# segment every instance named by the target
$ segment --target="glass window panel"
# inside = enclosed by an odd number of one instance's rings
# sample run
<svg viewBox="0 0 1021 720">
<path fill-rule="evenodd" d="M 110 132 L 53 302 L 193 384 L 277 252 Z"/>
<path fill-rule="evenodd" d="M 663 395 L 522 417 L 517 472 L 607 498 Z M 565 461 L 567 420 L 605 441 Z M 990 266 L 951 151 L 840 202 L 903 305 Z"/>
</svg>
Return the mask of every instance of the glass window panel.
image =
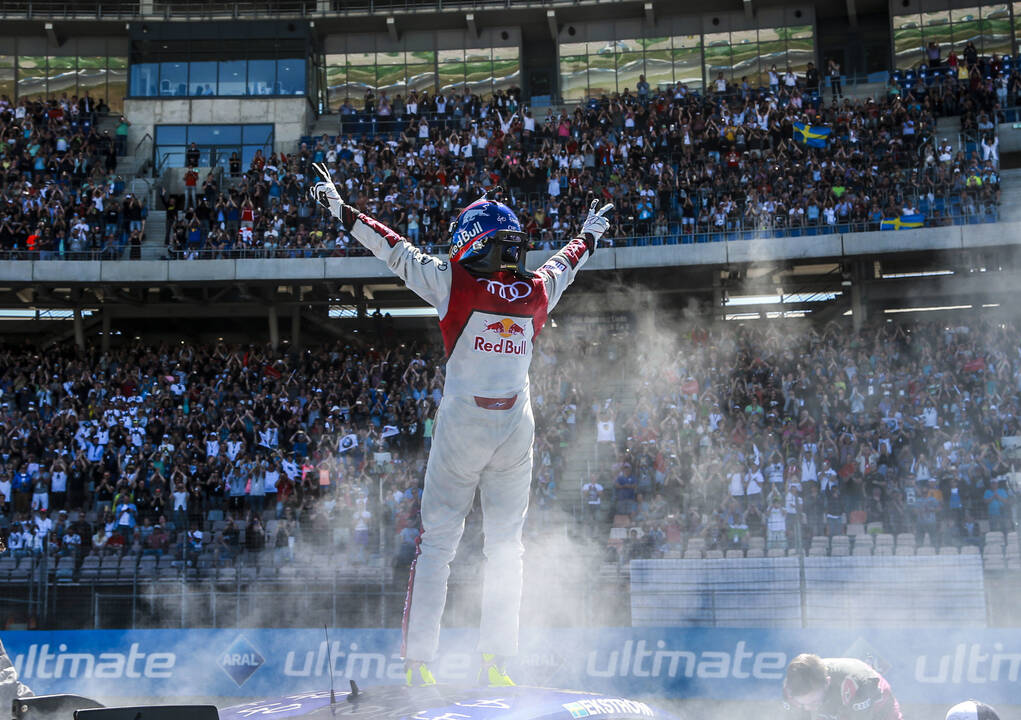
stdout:
<svg viewBox="0 0 1021 720">
<path fill-rule="evenodd" d="M 132 63 L 130 70 L 130 95 L 133 97 L 149 97 L 156 96 L 159 83 L 159 67 L 157 63 Z"/>
<path fill-rule="evenodd" d="M 921 14 L 922 30 L 922 40 L 923 52 L 921 56 L 921 61 L 928 62 L 928 57 L 925 50 L 932 41 L 939 45 L 941 57 L 945 57 L 949 52 L 952 45 L 952 30 L 949 11 L 926 12 Z"/>
<path fill-rule="evenodd" d="M 346 68 L 328 67 L 326 80 L 327 84 L 327 99 L 330 112 L 335 112 L 339 110 L 347 96 L 346 93 Z"/>
<path fill-rule="evenodd" d="M 725 78 L 730 78 L 732 69 L 731 50 L 729 33 L 712 33 L 705 36 L 705 78 L 708 85 L 712 88 L 721 72 Z"/>
<path fill-rule="evenodd" d="M 349 65 L 368 66 L 374 66 L 376 63 L 376 54 L 371 52 L 367 53 L 351 53 L 347 55 L 347 62 Z"/>
<path fill-rule="evenodd" d="M 127 78 L 128 58 L 121 56 L 109 56 L 107 67 L 107 102 L 111 112 L 123 113 L 123 101 L 127 91 Z"/>
<path fill-rule="evenodd" d="M 513 57 L 500 59 L 494 59 L 493 63 L 494 89 L 494 93 L 501 90 L 506 91 L 513 87 L 520 87 L 520 61 L 516 49 Z"/>
<path fill-rule="evenodd" d="M 0 97 L 6 96 L 6 99 L 13 101 L 15 94 L 15 67 L 14 56 L 10 55 L 0 55 Z"/>
<path fill-rule="evenodd" d="M 264 144 L 267 142 L 271 142 L 270 138 L 273 130 L 273 125 L 269 124 L 256 124 L 252 125 L 246 125 L 242 126 L 242 142 L 246 144 Z"/>
<path fill-rule="evenodd" d="M 401 52 L 378 52 L 375 56 L 375 64 L 380 65 L 403 65 L 406 63 L 405 54 L 402 50 Z"/>
<path fill-rule="evenodd" d="M 758 33 L 754 30 L 731 32 L 731 48 L 732 76 L 733 80 L 738 81 L 743 77 L 747 77 L 750 83 L 755 83 L 758 74 L 759 58 L 759 52 L 757 40 Z"/>
<path fill-rule="evenodd" d="M 275 93 L 275 84 L 277 80 L 277 61 L 264 59 L 260 60 L 249 60 L 247 67 L 246 87 L 248 95 L 269 95 Z"/>
<path fill-rule="evenodd" d="M 157 125 L 155 129 L 155 140 L 157 144 L 164 145 L 182 145 L 186 144 L 188 127 L 184 125 Z"/>
<path fill-rule="evenodd" d="M 667 50 L 672 49 L 671 37 L 657 37 L 644 39 L 641 42 L 646 51 Z"/>
<path fill-rule="evenodd" d="M 493 93 L 493 62 L 488 59 L 478 59 L 474 61 L 470 60 L 466 62 L 466 79 L 469 90 L 473 93 L 483 98 L 489 98 Z"/>
<path fill-rule="evenodd" d="M 605 94 L 611 94 L 618 91 L 617 80 L 616 62 L 615 55 L 611 52 L 603 52 L 598 54 L 589 54 L 588 59 L 588 69 L 589 95 L 596 97 Z"/>
<path fill-rule="evenodd" d="M 51 98 L 59 98 L 64 94 L 70 96 L 76 94 L 77 89 L 76 58 L 64 56 L 49 56 L 48 61 L 48 93 Z M 105 65 L 105 58 L 101 59 Z"/>
<path fill-rule="evenodd" d="M 645 56 L 646 79 L 653 91 L 673 84 L 673 66 L 671 50 L 648 50 Z"/>
<path fill-rule="evenodd" d="M 245 94 L 246 86 L 246 60 L 241 60 L 218 61 L 218 87 L 217 94 L 221 96 L 240 96 Z"/>
<path fill-rule="evenodd" d="M 617 84 L 620 92 L 627 88 L 633 96 L 636 92 L 636 89 L 641 75 L 645 74 L 644 59 L 644 52 L 623 52 L 617 54 Z"/>
<path fill-rule="evenodd" d="M 953 39 L 953 45 L 958 55 L 962 55 L 965 48 L 969 41 L 973 43 L 981 54 L 981 39 L 980 16 L 979 7 L 971 7 L 951 11 L 951 16 Z"/>
<path fill-rule="evenodd" d="M 446 94 L 453 92 L 462 92 L 465 81 L 465 66 L 464 62 L 447 62 L 442 63 L 438 66 L 439 80 L 439 92 Z"/>
<path fill-rule="evenodd" d="M 197 61 L 189 63 L 189 94 L 193 96 L 209 96 L 217 94 L 217 63 L 214 61 Z"/>
<path fill-rule="evenodd" d="M 250 167 L 253 160 L 258 150 L 262 150 L 264 158 L 269 156 L 271 150 L 265 145 L 245 145 L 242 149 L 241 157 L 242 163 L 242 169 L 245 170 Z"/>
<path fill-rule="evenodd" d="M 454 50 L 442 50 L 438 52 L 438 62 L 443 63 L 463 63 L 464 59 L 464 49 L 456 49 Z"/>
<path fill-rule="evenodd" d="M 904 69 L 912 67 L 918 62 L 923 44 L 923 33 L 921 23 L 921 16 L 916 14 L 897 16 L 893 18 L 893 33 L 895 64 L 897 69 Z"/>
<path fill-rule="evenodd" d="M 409 51 L 407 54 L 407 63 L 423 64 L 428 63 L 433 65 L 436 61 L 436 51 Z"/>
<path fill-rule="evenodd" d="M 616 49 L 616 45 L 615 41 L 600 41 L 596 42 L 591 42 L 587 43 L 587 51 L 590 55 L 595 54 L 613 54 Z"/>
<path fill-rule="evenodd" d="M 465 50 L 465 59 L 467 63 L 483 61 L 488 61 L 492 59 L 492 51 L 488 48 L 470 48 Z"/>
<path fill-rule="evenodd" d="M 518 60 L 520 57 L 520 49 L 516 46 L 512 46 L 510 47 L 497 47 L 492 49 L 492 56 L 494 60 Z"/>
<path fill-rule="evenodd" d="M 588 80 L 587 76 L 588 62 L 588 55 L 561 55 L 560 62 L 561 93 L 564 101 L 576 101 L 585 99 L 588 91 Z"/>
<path fill-rule="evenodd" d="M 587 44 L 583 42 L 579 42 L 575 43 L 563 43 L 559 45 L 559 53 L 561 57 L 568 56 L 574 56 L 585 55 L 588 51 L 586 46 Z"/>
<path fill-rule="evenodd" d="M 987 55 L 1010 53 L 1011 41 L 1011 26 L 1009 10 L 1005 3 L 981 7 L 981 25 L 982 45 L 981 52 Z"/>
<path fill-rule="evenodd" d="M 349 66 L 347 73 L 347 88 L 346 95 L 354 100 L 361 100 L 369 88 L 375 91 L 376 87 L 376 67 L 374 66 Z"/>
<path fill-rule="evenodd" d="M 306 91 L 306 83 L 305 60 L 297 58 L 283 59 L 277 61 L 277 94 L 288 95 L 304 95 Z"/>
<path fill-rule="evenodd" d="M 93 98 L 107 100 L 107 57 L 102 56 L 77 57 L 77 93 L 83 97 L 86 93 Z"/>
<path fill-rule="evenodd" d="M 387 92 L 388 96 L 392 98 L 398 94 L 403 94 L 406 90 L 407 86 L 406 75 L 406 67 L 403 63 L 399 65 L 382 65 L 377 67 L 377 87 L 380 92 Z"/>
<path fill-rule="evenodd" d="M 813 26 L 809 24 L 805 25 L 801 25 L 791 26 L 789 29 L 789 37 L 793 39 L 811 39 L 813 36 Z"/>
<path fill-rule="evenodd" d="M 785 70 L 787 62 L 787 42 L 786 33 L 781 33 L 779 28 L 765 28 L 758 31 L 759 75 L 756 84 L 761 87 L 768 86 L 769 80 L 768 73 L 774 64 L 781 73 Z"/>
<path fill-rule="evenodd" d="M 162 96 L 174 96 L 179 97 L 187 95 L 188 67 L 187 63 L 183 62 L 160 62 L 160 87 L 159 94 Z"/>
<path fill-rule="evenodd" d="M 675 37 L 675 48 L 672 52 L 674 77 L 676 82 L 682 82 L 691 89 L 697 90 L 703 88 L 703 67 L 700 47 L 688 47 L 678 48 Z"/>
<path fill-rule="evenodd" d="M 406 69 L 407 87 L 407 91 L 416 90 L 419 92 L 427 92 L 431 94 L 435 92 L 437 77 L 434 63 L 419 63 L 417 64 L 408 64 Z"/>
<path fill-rule="evenodd" d="M 347 69 L 346 64 L 346 57 L 342 54 L 327 54 L 326 59 L 326 79 L 328 103 L 331 111 L 336 111 L 343 103 L 345 97 Z"/>
<path fill-rule="evenodd" d="M 798 39 L 789 41 L 787 57 L 787 62 L 798 76 L 803 76 L 807 70 L 808 62 L 815 62 L 814 42 L 810 39 Z"/>
<path fill-rule="evenodd" d="M 237 125 L 190 125 L 188 129 L 187 142 L 194 142 L 199 145 L 240 144 L 242 140 L 241 126 Z"/>
<path fill-rule="evenodd" d="M 19 98 L 36 99 L 45 99 L 46 93 L 46 56 L 19 56 L 17 72 L 17 93 Z"/>
<path fill-rule="evenodd" d="M 1021 46 L 1021 2 L 1014 2 L 1012 8 L 1014 23 L 1015 49 Z"/>
</svg>

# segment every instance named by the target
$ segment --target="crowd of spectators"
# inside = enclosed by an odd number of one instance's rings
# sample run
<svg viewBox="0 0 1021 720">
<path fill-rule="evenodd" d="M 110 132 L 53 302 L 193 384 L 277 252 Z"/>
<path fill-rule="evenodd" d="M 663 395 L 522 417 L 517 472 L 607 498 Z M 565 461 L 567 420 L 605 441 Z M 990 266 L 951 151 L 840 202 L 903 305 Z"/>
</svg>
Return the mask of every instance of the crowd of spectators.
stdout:
<svg viewBox="0 0 1021 720">
<path fill-rule="evenodd" d="M 379 319 L 376 345 L 338 343 L 299 353 L 278 353 L 252 346 L 196 345 L 127 346 L 107 353 L 41 352 L 32 348 L 4 349 L 0 359 L 0 541 L 14 556 L 67 555 L 80 559 L 91 552 L 133 552 L 189 562 L 202 552 L 215 552 L 222 563 L 269 547 L 277 563 L 299 552 L 334 552 L 341 546 L 355 564 L 394 555 L 405 559 L 418 531 L 418 500 L 437 405 L 443 388 L 443 352 L 439 342 L 400 343 L 387 319 Z M 539 396 L 536 403 L 538 456 L 546 465 L 561 446 L 561 430 L 546 417 L 557 410 Z M 536 387 L 548 387 L 561 371 L 546 354 L 536 362 Z"/>
<path fill-rule="evenodd" d="M 568 237 L 594 194 L 617 204 L 608 243 L 688 242 L 717 236 L 744 237 L 879 229 L 882 220 L 921 213 L 930 226 L 995 219 L 999 200 L 998 147 L 995 131 L 1002 106 L 1017 96 L 1021 80 L 1004 85 L 995 56 L 984 65 L 993 74 L 969 83 L 954 78 L 889 85 L 888 92 L 869 98 L 826 97 L 793 72 L 761 87 L 718 79 L 705 93 L 691 92 L 682 84 L 654 91 L 642 78 L 636 90 L 595 98 L 574 108 L 551 112 L 540 123 L 516 92 L 498 93 L 485 102 L 472 94 L 450 97 L 413 94 L 407 98 L 368 94 L 359 112 L 346 101 L 339 115 L 344 132 L 306 139 L 294 152 L 255 157 L 249 169 L 221 188 L 215 178 L 206 178 L 194 209 L 179 198 L 167 198 L 172 217 L 167 239 L 175 256 L 200 257 L 236 250 L 285 258 L 362 253 L 305 195 L 313 161 L 334 166 L 337 183 L 352 202 L 431 251 L 444 247 L 449 218 L 486 190 L 501 186 L 501 196 L 517 211 L 536 248 L 551 248 Z M 825 148 L 808 147 L 797 140 L 795 122 L 831 129 Z M 961 116 L 962 137 L 937 136 L 936 118 L 951 114 Z M 361 131 L 354 118 L 375 120 L 375 132 Z"/>
<path fill-rule="evenodd" d="M 635 371 L 636 384 L 625 409 L 607 402 L 598 415 L 605 465 L 584 484 L 591 520 L 605 527 L 613 516 L 625 516 L 623 526 L 641 528 L 641 541 L 625 545 L 643 557 L 681 549 L 684 538 L 703 537 L 706 549 L 741 549 L 756 535 L 778 548 L 808 547 L 813 537 L 842 535 L 853 525 L 893 534 L 914 533 L 919 545 L 981 544 L 986 530 L 1009 532 L 1014 529 L 1011 475 L 1019 461 L 1002 444 L 1003 437 L 1021 435 L 1021 352 L 1014 325 L 969 319 L 960 325 L 884 323 L 856 333 L 838 322 L 797 332 L 786 326 L 693 328 L 680 335 L 665 333 L 620 345 L 614 365 Z"/>
<path fill-rule="evenodd" d="M 856 333 L 836 323 L 792 333 L 790 326 L 660 328 L 653 334 L 591 330 L 582 343 L 563 331 L 542 334 L 533 364 L 532 393 L 537 426 L 530 533 L 565 524 L 602 543 L 612 523 L 641 530 L 640 541 L 626 545 L 628 557 L 676 552 L 687 538 L 702 537 L 708 549 L 741 549 L 750 537 L 767 537 L 771 547 L 807 547 L 812 537 L 842 535 L 852 523 L 917 534 L 919 542 L 937 545 L 981 542 L 983 530 L 1013 530 L 1012 460 L 1000 440 L 1021 433 L 1021 350 L 1014 325 L 974 322 L 959 326 L 885 323 Z M 205 551 L 230 564 L 242 553 L 283 563 L 300 553 L 339 554 L 353 563 L 411 561 L 419 531 L 418 501 L 443 379 L 442 349 L 430 340 L 403 343 L 383 324 L 374 345 L 340 343 L 294 354 L 230 345 L 130 345 L 103 354 L 6 349 L 0 356 L 0 530 L 11 554 L 84 556 L 91 551 L 153 554 L 186 563 Z M 599 386 L 578 382 L 599 367 Z"/>
<path fill-rule="evenodd" d="M 125 192 L 125 180 L 116 174 L 118 154 L 124 155 L 127 122 L 123 117 L 114 132 L 96 130 L 96 118 L 110 112 L 103 102 L 96 103 L 89 95 L 69 97 L 65 94 L 58 100 L 21 100 L 14 104 L 6 95 L 0 96 L 0 251 L 10 257 L 48 259 L 120 258 L 129 245 L 137 257 L 144 235 L 145 200 Z"/>
</svg>

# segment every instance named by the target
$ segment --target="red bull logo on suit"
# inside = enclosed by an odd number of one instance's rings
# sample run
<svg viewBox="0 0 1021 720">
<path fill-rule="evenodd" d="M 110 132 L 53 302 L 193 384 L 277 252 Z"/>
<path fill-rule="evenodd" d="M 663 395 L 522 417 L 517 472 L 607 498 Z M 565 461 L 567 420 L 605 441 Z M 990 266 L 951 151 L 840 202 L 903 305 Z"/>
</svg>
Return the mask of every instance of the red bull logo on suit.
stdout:
<svg viewBox="0 0 1021 720">
<path fill-rule="evenodd" d="M 484 325 L 481 333 L 475 336 L 473 343 L 473 350 L 482 352 L 506 355 L 515 355 L 522 356 L 527 354 L 527 339 L 524 327 L 516 321 L 510 318 L 505 318 Z"/>
</svg>

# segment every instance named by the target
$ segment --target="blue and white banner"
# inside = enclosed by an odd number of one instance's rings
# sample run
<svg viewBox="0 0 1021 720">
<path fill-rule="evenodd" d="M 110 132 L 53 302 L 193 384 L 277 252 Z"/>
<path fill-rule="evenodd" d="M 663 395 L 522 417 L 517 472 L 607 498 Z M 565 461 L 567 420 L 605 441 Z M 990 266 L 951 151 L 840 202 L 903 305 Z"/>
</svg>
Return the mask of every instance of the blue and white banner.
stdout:
<svg viewBox="0 0 1021 720">
<path fill-rule="evenodd" d="M 823 656 L 854 656 L 870 662 L 886 676 L 901 701 L 951 704 L 972 696 L 993 704 L 1017 704 L 1021 665 L 1021 629 L 959 630 L 775 630 L 739 629 L 611 628 L 607 629 L 526 630 L 512 674 L 520 683 L 642 697 L 778 700 L 785 666 L 799 652 L 814 652 Z M 399 630 L 331 629 L 328 647 L 322 629 L 284 630 L 7 631 L 1 636 L 24 682 L 37 693 L 72 692 L 96 697 L 261 697 L 328 689 L 331 662 L 339 689 L 350 679 L 364 685 L 403 682 Z M 435 673 L 442 682 L 472 681 L 475 672 L 474 631 L 445 630 Z"/>
</svg>

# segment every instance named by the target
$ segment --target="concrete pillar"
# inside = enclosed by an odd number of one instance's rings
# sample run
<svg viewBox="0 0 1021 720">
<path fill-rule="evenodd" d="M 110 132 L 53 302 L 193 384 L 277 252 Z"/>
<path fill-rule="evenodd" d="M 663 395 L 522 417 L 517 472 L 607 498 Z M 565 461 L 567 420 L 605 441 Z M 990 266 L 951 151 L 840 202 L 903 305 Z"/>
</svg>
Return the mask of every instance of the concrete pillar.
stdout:
<svg viewBox="0 0 1021 720">
<path fill-rule="evenodd" d="M 274 350 L 278 349 L 280 343 L 279 332 L 279 324 L 278 311 L 276 305 L 269 306 L 268 315 L 269 337 L 271 346 Z"/>
<path fill-rule="evenodd" d="M 301 336 L 301 309 L 299 305 L 294 305 L 291 309 L 291 350 L 297 350 L 300 346 Z"/>
<path fill-rule="evenodd" d="M 85 346 L 82 312 L 80 307 L 74 307 L 73 324 L 75 343 L 78 348 L 83 350 Z"/>
<path fill-rule="evenodd" d="M 111 317 L 109 309 L 103 308 L 101 318 L 102 326 L 101 351 L 105 353 L 109 351 L 110 347 Z"/>
<path fill-rule="evenodd" d="M 865 275 L 865 266 L 862 262 L 858 261 L 852 265 L 851 303 L 853 326 L 855 332 L 859 331 L 867 321 L 867 299 L 865 295 L 864 283 Z"/>
</svg>

